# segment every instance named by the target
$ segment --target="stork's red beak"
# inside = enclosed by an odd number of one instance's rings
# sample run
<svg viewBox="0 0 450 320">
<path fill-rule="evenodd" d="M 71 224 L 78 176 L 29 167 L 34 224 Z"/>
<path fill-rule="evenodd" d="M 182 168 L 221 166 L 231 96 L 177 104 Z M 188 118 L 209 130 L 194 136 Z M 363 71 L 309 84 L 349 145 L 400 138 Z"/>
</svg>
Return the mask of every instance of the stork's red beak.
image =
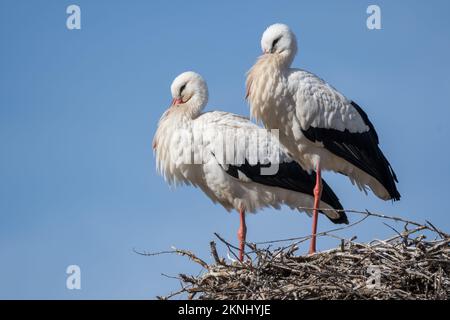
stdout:
<svg viewBox="0 0 450 320">
<path fill-rule="evenodd" d="M 183 102 L 181 98 L 174 98 L 172 101 L 172 106 L 182 104 Z"/>
</svg>

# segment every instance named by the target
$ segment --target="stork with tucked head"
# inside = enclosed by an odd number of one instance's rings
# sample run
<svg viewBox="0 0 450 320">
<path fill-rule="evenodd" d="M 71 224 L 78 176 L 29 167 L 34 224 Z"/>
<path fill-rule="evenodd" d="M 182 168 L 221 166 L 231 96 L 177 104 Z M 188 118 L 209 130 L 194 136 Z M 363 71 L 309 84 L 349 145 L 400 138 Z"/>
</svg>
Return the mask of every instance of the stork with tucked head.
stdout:
<svg viewBox="0 0 450 320">
<path fill-rule="evenodd" d="M 246 232 L 245 212 L 253 213 L 264 207 L 272 207 L 279 209 L 283 203 L 291 208 L 311 212 L 303 208 L 311 208 L 314 201 L 312 189 L 315 184 L 316 175 L 307 172 L 296 162 L 289 157 L 286 151 L 273 136 L 271 140 L 271 148 L 277 151 L 269 155 L 267 161 L 253 160 L 246 149 L 247 144 L 233 144 L 235 154 L 244 156 L 239 162 L 227 162 L 218 157 L 218 148 L 222 141 L 217 138 L 226 135 L 230 141 L 237 141 L 243 137 L 250 140 L 261 129 L 246 118 L 234 114 L 218 111 L 202 112 L 208 101 L 208 91 L 206 83 L 201 76 L 193 72 L 185 72 L 174 80 L 171 87 L 173 102 L 160 119 L 153 143 L 156 156 L 157 167 L 170 185 L 184 184 L 198 187 L 215 203 L 220 203 L 227 211 L 236 210 L 240 215 L 240 226 L 238 232 L 240 247 L 239 259 L 243 261 Z M 346 215 L 337 197 L 329 186 L 324 181 L 322 199 L 320 205 L 327 217 L 334 223 L 348 223 Z M 269 174 L 262 169 L 276 164 L 277 169 Z M 259 147 L 265 146 L 266 140 L 258 138 L 254 142 Z M 202 159 L 196 162 L 191 159 Z M 193 140 L 192 137 L 202 137 Z"/>
<path fill-rule="evenodd" d="M 400 200 L 400 195 L 396 186 L 397 178 L 391 166 L 379 147 L 378 135 L 368 117 L 359 105 L 346 97 L 323 80 L 308 71 L 290 68 L 297 51 L 297 42 L 296 37 L 289 27 L 283 24 L 274 24 L 267 28 L 263 34 L 261 44 L 263 53 L 247 74 L 247 98 L 252 116 L 263 123 L 266 128 L 279 129 L 280 141 L 294 158 L 307 170 L 316 170 L 317 177 L 314 189 L 313 234 L 309 253 L 316 252 L 316 240 L 318 211 L 321 194 L 321 170 L 331 170 L 348 176 L 352 182 L 365 192 L 368 187 L 382 200 Z"/>
</svg>

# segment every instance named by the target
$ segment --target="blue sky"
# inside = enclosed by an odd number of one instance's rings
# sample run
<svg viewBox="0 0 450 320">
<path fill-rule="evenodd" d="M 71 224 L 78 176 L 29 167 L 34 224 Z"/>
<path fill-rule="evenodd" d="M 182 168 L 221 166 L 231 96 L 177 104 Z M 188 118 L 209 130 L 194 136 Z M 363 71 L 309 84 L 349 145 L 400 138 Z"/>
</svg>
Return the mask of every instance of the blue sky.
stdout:
<svg viewBox="0 0 450 320">
<path fill-rule="evenodd" d="M 378 130 L 382 148 L 397 172 L 402 200 L 393 204 L 361 193 L 344 177 L 329 173 L 324 175 L 346 208 L 376 211 L 421 221 L 430 220 L 448 232 L 450 223 L 445 200 L 449 197 L 450 85 L 450 3 L 446 1 L 210 1 L 22 1 L 0 0 L 0 298 L 59 298 L 64 299 L 95 298 L 153 298 L 177 289 L 178 282 L 160 275 L 199 272 L 197 266 L 178 256 L 141 257 L 133 249 L 152 251 L 167 250 L 172 245 L 194 251 L 205 260 L 210 260 L 208 246 L 214 231 L 235 242 L 239 217 L 214 204 L 198 190 L 191 188 L 170 189 L 156 172 L 151 143 L 158 119 L 171 100 L 169 86 L 174 77 L 186 70 L 198 71 L 208 81 L 210 96 L 209 110 L 218 109 L 248 115 L 249 110 L 245 100 L 245 74 L 260 53 L 260 36 L 268 25 L 279 21 L 290 25 L 299 39 L 299 51 L 293 65 L 316 73 L 363 107 Z M 311 230 L 308 216 L 286 209 L 279 211 L 269 209 L 248 218 L 248 240 L 253 242 L 306 235 Z M 356 234 L 361 241 L 386 237 L 391 231 L 378 221 L 370 220 L 341 235 L 349 237 Z M 65 269 L 71 263 L 81 266 L 82 290 L 67 290 Z M 66 29 L 66 7 L 74 3 L 81 7 L 82 30 Z M 368 4 L 379 4 L 382 15 L 382 30 L 367 30 L 366 24 Z M 337 246 L 336 240 L 319 240 L 319 250 Z M 334 227 L 326 218 L 319 221 L 319 231 Z M 358 216 L 349 215 L 353 222 Z"/>
</svg>

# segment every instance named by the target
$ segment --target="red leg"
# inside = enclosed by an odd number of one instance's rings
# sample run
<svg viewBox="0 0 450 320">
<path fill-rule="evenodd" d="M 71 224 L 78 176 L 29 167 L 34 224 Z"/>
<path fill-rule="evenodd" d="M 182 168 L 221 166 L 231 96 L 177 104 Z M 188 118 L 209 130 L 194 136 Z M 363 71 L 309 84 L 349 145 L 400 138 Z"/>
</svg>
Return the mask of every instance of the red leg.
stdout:
<svg viewBox="0 0 450 320">
<path fill-rule="evenodd" d="M 247 230 L 245 220 L 245 211 L 246 210 L 243 209 L 239 210 L 240 218 L 240 226 L 237 233 L 239 242 L 240 244 L 239 260 L 242 262 L 244 258 L 244 251 L 245 247 L 246 235 Z"/>
<path fill-rule="evenodd" d="M 312 236 L 310 245 L 309 254 L 312 254 L 316 252 L 316 239 L 317 231 L 318 213 L 318 209 L 319 209 L 322 190 L 322 183 L 320 166 L 318 163 L 316 170 L 316 184 L 314 190 L 314 202 L 313 217 L 312 232 Z"/>
</svg>

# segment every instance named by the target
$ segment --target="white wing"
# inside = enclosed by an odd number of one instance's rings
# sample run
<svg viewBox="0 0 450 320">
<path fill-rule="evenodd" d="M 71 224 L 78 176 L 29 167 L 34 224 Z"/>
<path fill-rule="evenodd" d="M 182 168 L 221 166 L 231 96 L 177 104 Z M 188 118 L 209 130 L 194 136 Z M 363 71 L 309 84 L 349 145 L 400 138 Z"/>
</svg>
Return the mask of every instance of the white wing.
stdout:
<svg viewBox="0 0 450 320">
<path fill-rule="evenodd" d="M 255 125 L 246 118 L 223 112 L 209 112 L 195 120 L 195 126 L 201 127 L 210 147 L 221 145 L 217 141 L 217 137 L 227 132 L 235 139 L 243 137 L 247 139 L 249 150 L 242 149 L 242 145 L 234 144 L 235 152 L 245 156 L 238 163 L 222 162 L 216 151 L 208 148 L 208 151 L 212 152 L 213 160 L 209 164 L 215 166 L 214 171 L 219 177 L 224 173 L 237 181 L 242 185 L 258 184 L 262 186 L 277 187 L 284 191 L 271 191 L 275 192 L 286 192 L 293 195 L 293 199 L 302 197 L 299 193 L 312 197 L 315 184 L 315 175 L 306 171 L 296 162 L 291 159 L 286 150 L 270 132 Z M 339 200 L 330 187 L 324 181 L 322 197 L 322 201 L 336 209 L 343 209 Z M 334 223 L 346 223 L 347 219 L 345 213 L 331 211 L 333 212 L 325 212 Z M 266 146 L 267 150 L 255 157 L 252 149 L 252 145 L 257 147 Z M 296 200 L 287 200 L 287 204 L 295 207 Z M 209 125 L 211 130 L 206 130 Z M 224 184 L 223 189 L 228 188 Z M 220 166 L 221 170 L 217 170 Z"/>
<path fill-rule="evenodd" d="M 311 126 L 316 128 L 333 129 L 341 131 L 347 130 L 352 133 L 359 133 L 368 131 L 369 127 L 365 122 L 358 110 L 352 105 L 352 101 L 348 99 L 327 83 L 315 75 L 306 71 L 297 69 L 293 69 L 288 78 L 288 83 L 289 89 L 292 93 L 296 106 L 295 110 L 297 119 L 299 119 L 302 129 L 306 130 Z"/>
<path fill-rule="evenodd" d="M 205 113 L 193 121 L 193 131 L 198 135 L 202 137 L 202 144 L 194 144 L 204 148 L 204 150 L 195 150 L 198 154 L 203 153 L 207 157 L 208 153 L 218 159 L 220 163 L 225 165 L 230 164 L 242 164 L 246 161 L 252 164 L 260 163 L 263 164 L 288 162 L 292 161 L 284 147 L 280 144 L 275 132 L 261 128 L 253 123 L 248 118 L 225 112 L 216 111 Z"/>
</svg>

